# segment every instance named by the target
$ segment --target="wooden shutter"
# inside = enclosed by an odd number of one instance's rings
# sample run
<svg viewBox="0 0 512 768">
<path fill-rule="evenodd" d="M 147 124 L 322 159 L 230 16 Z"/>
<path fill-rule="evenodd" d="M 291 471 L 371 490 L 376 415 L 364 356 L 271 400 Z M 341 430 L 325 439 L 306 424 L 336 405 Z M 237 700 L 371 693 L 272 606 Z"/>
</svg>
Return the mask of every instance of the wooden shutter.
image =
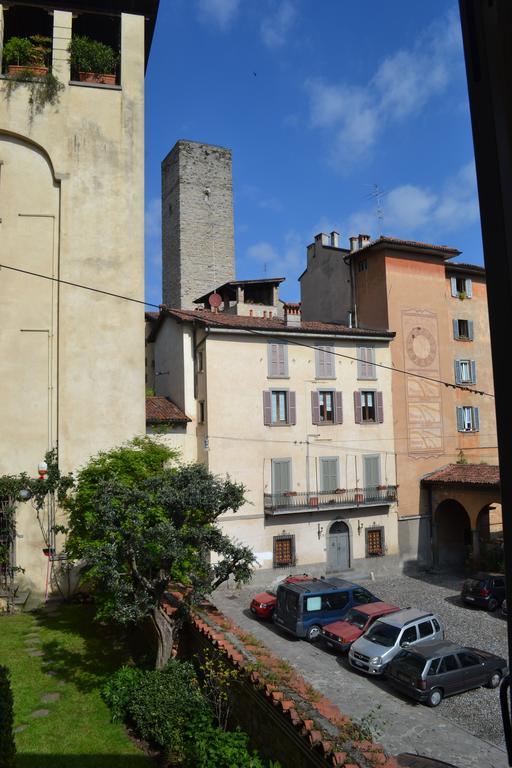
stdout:
<svg viewBox="0 0 512 768">
<path fill-rule="evenodd" d="M 473 423 L 473 431 L 474 431 L 478 432 L 480 428 L 479 419 L 479 408 L 477 407 L 473 407 L 472 409 Z"/>
<path fill-rule="evenodd" d="M 474 337 L 474 324 L 472 320 L 467 320 L 468 326 L 468 339 L 473 341 Z"/>
<path fill-rule="evenodd" d="M 357 352 L 358 364 L 358 374 L 357 372 L 358 379 L 362 379 L 366 378 L 366 347 L 358 347 Z"/>
<path fill-rule="evenodd" d="M 324 362 L 323 347 L 317 346 L 315 350 L 315 358 L 316 378 L 324 378 Z"/>
<path fill-rule="evenodd" d="M 324 347 L 323 356 L 324 354 L 324 364 L 325 378 L 335 378 L 335 359 L 333 354 L 334 350 L 333 346 Z"/>
<path fill-rule="evenodd" d="M 472 384 L 476 384 L 477 379 L 476 368 L 476 361 L 472 360 L 470 362 L 470 377 L 471 375 L 470 383 Z"/>
<path fill-rule="evenodd" d="M 264 425 L 271 425 L 272 423 L 271 393 L 270 391 L 263 391 L 263 407 Z"/>
<path fill-rule="evenodd" d="M 454 364 L 455 368 L 455 383 L 460 384 L 461 382 L 461 370 L 460 361 L 456 360 L 455 360 Z"/>
<path fill-rule="evenodd" d="M 334 424 L 343 424 L 343 393 L 340 391 L 334 391 Z"/>
<path fill-rule="evenodd" d="M 378 528 L 374 529 L 366 529 L 367 547 L 367 555 L 382 555 L 384 550 L 383 549 L 383 528 Z"/>
<path fill-rule="evenodd" d="M 460 433 L 461 432 L 465 431 L 464 418 L 464 412 L 462 407 L 456 407 L 457 429 Z"/>
<path fill-rule="evenodd" d="M 468 298 L 472 298 L 473 293 L 472 292 L 472 280 L 468 278 L 466 278 L 465 283 L 465 289 L 466 295 Z"/>
<path fill-rule="evenodd" d="M 375 396 L 376 404 L 375 402 L 376 414 L 376 423 L 383 423 L 384 419 L 383 400 L 383 393 L 379 391 L 375 392 Z"/>
<path fill-rule="evenodd" d="M 320 413 L 319 396 L 318 392 L 311 391 L 312 423 L 318 425 L 321 423 L 320 418 Z"/>
<path fill-rule="evenodd" d="M 362 415 L 361 394 L 359 391 L 354 391 L 354 400 L 355 424 L 362 424 Z"/>
<path fill-rule="evenodd" d="M 285 377 L 288 375 L 287 344 L 270 342 L 268 344 L 268 375 L 271 377 Z"/>
<path fill-rule="evenodd" d="M 295 565 L 295 539 L 294 535 L 285 535 L 273 537 L 273 563 L 274 567 L 287 567 Z"/>
<path fill-rule="evenodd" d="M 459 326 L 458 319 L 453 319 L 453 335 L 454 339 L 460 339 L 459 330 Z"/>
<path fill-rule="evenodd" d="M 380 484 L 380 456 L 364 456 L 363 459 L 364 483 L 364 488 L 374 488 Z"/>
<path fill-rule="evenodd" d="M 457 285 L 457 281 L 455 277 L 451 277 L 451 293 L 452 297 L 458 297 Z"/>
<path fill-rule="evenodd" d="M 321 491 L 334 491 L 338 486 L 338 462 L 337 458 L 331 458 L 321 457 L 320 460 L 321 475 L 320 479 L 321 485 Z"/>
<path fill-rule="evenodd" d="M 296 393 L 291 391 L 288 394 L 288 416 L 287 423 L 291 425 L 296 425 Z"/>
</svg>

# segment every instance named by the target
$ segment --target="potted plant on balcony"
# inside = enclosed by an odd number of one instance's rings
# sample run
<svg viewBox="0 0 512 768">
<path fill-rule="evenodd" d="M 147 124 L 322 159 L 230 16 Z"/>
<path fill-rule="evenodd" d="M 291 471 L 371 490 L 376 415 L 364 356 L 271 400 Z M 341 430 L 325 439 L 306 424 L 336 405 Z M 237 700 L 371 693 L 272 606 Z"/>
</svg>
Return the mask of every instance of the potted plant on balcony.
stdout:
<svg viewBox="0 0 512 768">
<path fill-rule="evenodd" d="M 43 77 L 48 74 L 48 66 L 51 49 L 52 40 L 47 37 L 39 35 L 34 35 L 30 37 L 12 37 L 5 44 L 3 50 L 3 58 L 7 65 L 7 74 L 10 76 L 16 76 Z"/>
<path fill-rule="evenodd" d="M 356 488 L 355 491 L 355 503 L 359 504 L 363 502 L 364 500 L 364 494 L 362 490 L 363 489 Z"/>
<path fill-rule="evenodd" d="M 88 82 L 115 85 L 116 81 L 116 70 L 119 59 L 118 55 L 110 46 L 85 36 L 78 35 L 73 37 L 69 45 L 70 60 L 73 76 L 83 82 Z"/>
<path fill-rule="evenodd" d="M 387 490 L 388 486 L 383 484 L 380 484 L 376 486 L 376 489 L 379 491 L 383 491 Z"/>
</svg>

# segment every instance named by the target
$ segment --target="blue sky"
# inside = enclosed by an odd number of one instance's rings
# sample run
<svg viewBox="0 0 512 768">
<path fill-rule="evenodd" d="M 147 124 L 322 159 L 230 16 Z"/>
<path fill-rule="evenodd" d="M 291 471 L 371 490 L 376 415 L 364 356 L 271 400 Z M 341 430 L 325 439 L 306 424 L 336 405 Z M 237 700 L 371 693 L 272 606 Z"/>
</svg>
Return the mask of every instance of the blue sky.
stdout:
<svg viewBox="0 0 512 768">
<path fill-rule="evenodd" d="M 349 236 L 363 232 L 375 237 L 383 234 L 455 246 L 463 252 L 460 261 L 483 264 L 471 131 L 457 0 L 431 0 L 427 3 L 404 0 L 258 0 L 162 0 L 146 80 L 146 299 L 157 304 L 161 301 L 160 162 L 179 138 L 226 146 L 233 150 L 233 169 L 236 267 L 238 279 L 285 276 L 281 297 L 291 301 L 300 299 L 298 277 L 305 267 L 306 246 L 318 232 L 338 230 L 345 246 Z M 378 203 L 372 196 L 376 184 L 381 192 L 381 219 L 377 214 Z"/>
</svg>

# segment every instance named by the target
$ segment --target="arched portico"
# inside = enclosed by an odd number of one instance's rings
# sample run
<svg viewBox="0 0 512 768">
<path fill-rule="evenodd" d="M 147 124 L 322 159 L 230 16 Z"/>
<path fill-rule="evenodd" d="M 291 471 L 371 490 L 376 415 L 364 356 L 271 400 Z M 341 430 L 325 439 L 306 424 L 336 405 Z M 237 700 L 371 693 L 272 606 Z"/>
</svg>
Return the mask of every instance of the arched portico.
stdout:
<svg viewBox="0 0 512 768">
<path fill-rule="evenodd" d="M 464 507 L 456 499 L 446 499 L 439 504 L 435 511 L 434 519 L 437 535 L 437 552 L 434 552 L 434 559 L 439 565 L 450 566 L 458 566 L 463 565 L 472 544 L 470 519 Z"/>
</svg>

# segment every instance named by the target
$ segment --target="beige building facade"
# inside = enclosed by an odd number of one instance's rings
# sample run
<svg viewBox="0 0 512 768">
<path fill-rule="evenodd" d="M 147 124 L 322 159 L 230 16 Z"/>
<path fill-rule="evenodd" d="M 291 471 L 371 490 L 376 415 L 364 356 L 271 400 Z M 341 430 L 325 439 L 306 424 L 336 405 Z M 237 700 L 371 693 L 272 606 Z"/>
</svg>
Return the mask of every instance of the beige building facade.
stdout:
<svg viewBox="0 0 512 768">
<path fill-rule="evenodd" d="M 145 431 L 144 398 L 144 319 L 140 305 L 71 285 L 76 284 L 137 299 L 144 295 L 143 269 L 144 73 L 158 2 L 92 2 L 9 2 L 0 4 L 0 54 L 10 37 L 51 33 L 51 71 L 61 85 L 55 99 L 34 107 L 31 97 L 40 86 L 33 79 L 13 84 L 4 62 L 0 82 L 0 297 L 0 349 L 3 371 L 0 387 L 0 474 L 37 473 L 38 464 L 49 449 L 58 448 L 61 471 L 73 471 L 99 450 L 109 448 Z M 120 59 L 115 85 L 80 82 L 70 68 L 68 46 L 74 32 L 116 41 Z M 32 505 L 21 504 L 17 522 L 16 563 L 25 569 L 24 580 L 30 588 L 42 590 L 48 562 L 42 551 L 45 544 Z"/>
<path fill-rule="evenodd" d="M 155 380 L 157 395 L 168 396 L 191 420 L 186 431 L 196 439 L 197 459 L 214 473 L 244 484 L 247 501 L 236 514 L 226 513 L 221 520 L 222 529 L 234 539 L 252 547 L 261 569 L 318 566 L 319 571 L 343 572 L 362 564 L 373 569 L 398 556 L 395 454 L 390 371 L 377 365 L 390 365 L 390 333 L 358 330 L 339 325 L 301 322 L 298 307 L 285 305 L 285 319 L 277 318 L 277 299 L 272 317 L 258 315 L 258 306 L 231 303 L 221 312 L 164 310 L 152 336 L 156 370 L 162 372 Z M 369 364 L 363 366 L 356 361 L 363 355 Z"/>
<path fill-rule="evenodd" d="M 351 287 L 350 294 L 340 294 L 336 305 L 336 284 L 322 258 L 314 259 L 308 252 L 308 266 L 301 278 L 304 316 L 308 319 L 324 320 L 323 306 L 331 307 L 329 319 L 341 319 L 350 313 L 356 326 L 394 330 L 396 335 L 390 346 L 394 370 L 392 381 L 395 440 L 400 503 L 399 526 L 401 555 L 404 559 L 428 561 L 434 556 L 433 543 L 438 537 L 432 526 L 435 516 L 430 495 L 421 485 L 421 478 L 445 465 L 460 462 L 498 464 L 485 272 L 481 267 L 450 261 L 461 253 L 453 248 L 382 237 L 372 242 L 367 235 L 351 238 L 350 249 L 341 249 L 336 268 Z M 459 532 L 457 553 L 459 560 L 463 557 L 466 544 L 475 539 L 475 529 L 472 535 Z"/>
</svg>

